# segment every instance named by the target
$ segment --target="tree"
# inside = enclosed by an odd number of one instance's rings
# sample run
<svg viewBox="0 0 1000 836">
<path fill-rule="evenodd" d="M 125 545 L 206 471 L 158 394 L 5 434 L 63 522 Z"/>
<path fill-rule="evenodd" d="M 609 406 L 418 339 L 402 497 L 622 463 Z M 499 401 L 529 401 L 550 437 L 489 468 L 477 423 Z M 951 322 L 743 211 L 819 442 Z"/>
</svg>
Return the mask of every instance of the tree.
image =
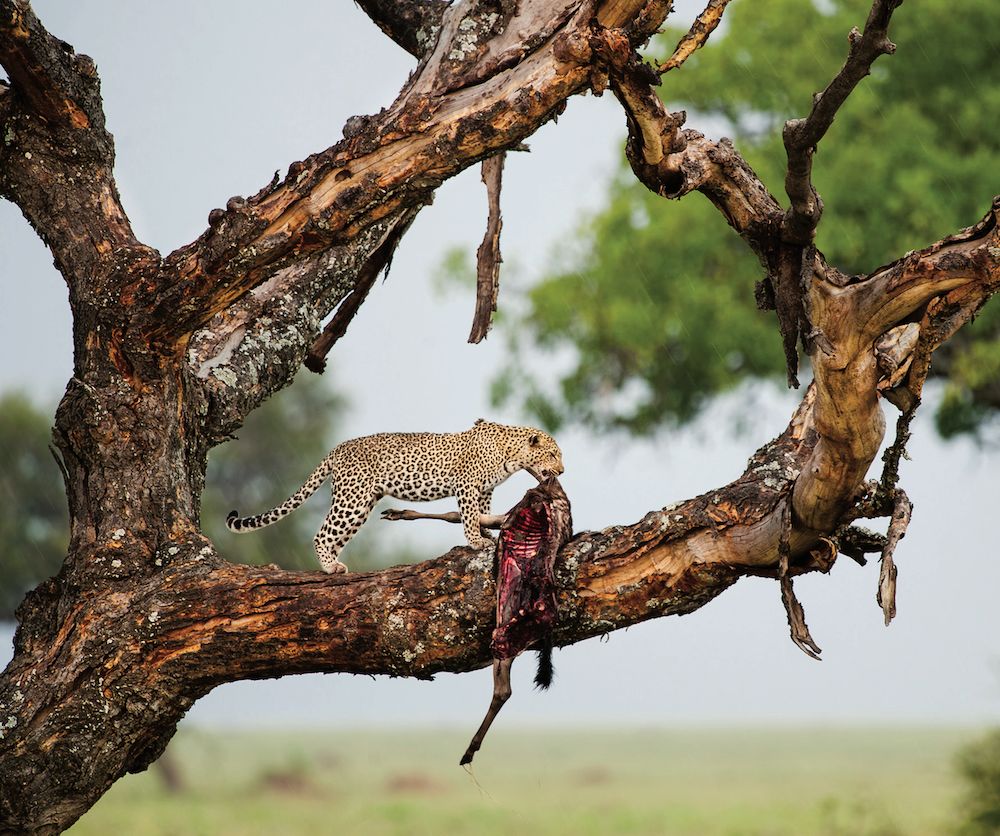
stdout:
<svg viewBox="0 0 1000 836">
<path fill-rule="evenodd" d="M 494 589 L 482 555 L 463 548 L 414 566 L 336 577 L 227 563 L 199 527 L 208 451 L 229 437 L 263 401 L 289 383 L 302 364 L 319 370 L 415 216 L 439 184 L 464 168 L 516 147 L 579 91 L 612 89 L 627 115 L 632 173 L 656 194 L 677 197 L 701 191 L 757 256 L 766 273 L 758 299 L 776 308 L 789 381 L 796 382 L 799 342 L 805 343 L 814 378 L 786 430 L 756 454 L 740 480 L 673 507 L 652 511 L 638 524 L 578 535 L 560 552 L 558 644 L 566 644 L 650 618 L 693 611 L 748 574 L 779 578 L 795 642 L 816 654 L 792 585 L 795 574 L 828 569 L 838 555 L 882 551 L 882 606 L 891 618 L 894 592 L 893 550 L 911 513 L 896 469 L 934 350 L 981 309 L 1000 277 L 996 202 L 980 222 L 863 276 L 846 276 L 812 246 L 822 207 L 811 177 L 811 158 L 841 105 L 878 56 L 892 49 L 886 30 L 896 2 L 875 0 L 863 33 L 852 34 L 848 60 L 804 116 L 785 125 L 787 210 L 732 144 L 686 130 L 651 90 L 707 38 L 726 3 L 714 0 L 662 68 L 644 64 L 635 52 L 664 22 L 669 2 L 507 4 L 478 0 L 453 4 L 367 1 L 360 4 L 384 31 L 421 60 L 388 110 L 348 121 L 343 141 L 290 166 L 250 198 L 235 197 L 208 213 L 208 228 L 194 241 L 164 256 L 136 238 L 119 199 L 94 62 L 47 32 L 24 0 L 0 0 L 0 61 L 10 80 L 0 88 L 0 194 L 17 204 L 51 250 L 69 288 L 74 320 L 74 374 L 56 414 L 54 437 L 63 462 L 71 522 L 69 550 L 60 573 L 31 592 L 20 608 L 14 658 L 0 679 L 0 810 L 8 832 L 55 832 L 76 820 L 122 773 L 144 769 L 161 753 L 189 705 L 221 682 L 313 670 L 421 676 L 488 665 Z M 879 392 L 905 410 L 880 484 L 863 481 L 885 434 Z M 496 212 L 479 273 L 479 332 L 496 292 Z M 886 538 L 849 525 L 859 517 L 893 515 Z M 486 166 L 493 197 L 499 189 L 498 164 Z"/>
<path fill-rule="evenodd" d="M 494 388 L 499 401 L 516 398 L 550 428 L 568 419 L 642 433 L 691 419 L 712 395 L 751 377 L 776 377 L 784 370 L 780 347 L 768 338 L 771 320 L 744 291 L 760 277 L 760 264 L 707 202 L 666 203 L 629 175 L 614 181 L 606 207 L 582 224 L 575 247 L 566 247 L 556 272 L 529 289 L 525 314 L 507 322 L 506 332 L 518 350 Z M 924 3 L 924 13 L 903 15 L 892 28 L 898 53 L 860 84 L 833 124 L 814 180 L 831 214 L 817 231 L 817 246 L 847 273 L 862 273 L 961 225 L 990 198 L 992 185 L 982 174 L 1000 154 L 1000 141 L 990 127 L 1000 119 L 1000 71 L 990 38 L 969 38 L 969 31 L 992 32 L 1000 29 L 1000 6 L 973 3 L 959 16 L 945 0 Z M 786 160 L 780 129 L 822 85 L 842 50 L 842 36 L 853 24 L 858 4 L 839 1 L 821 4 L 776 0 L 764 15 L 750 5 L 736 4 L 727 14 L 728 30 L 695 54 L 661 91 L 673 103 L 725 127 L 766 184 L 780 182 Z M 992 306 L 935 358 L 935 372 L 949 379 L 938 425 L 945 435 L 976 429 L 997 408 L 1000 319 Z M 537 349 L 565 351 L 568 346 L 576 359 L 554 387 L 523 372 Z M 957 124 L 940 116 L 981 85 L 984 93 Z M 670 30 L 654 42 L 653 52 L 664 60 L 682 33 Z M 797 43 L 797 48 L 780 62 L 773 61 L 772 43 Z M 935 43 L 954 57 L 945 70 L 928 44 Z M 670 258 L 663 258 L 663 240 L 671 241 Z"/>
</svg>

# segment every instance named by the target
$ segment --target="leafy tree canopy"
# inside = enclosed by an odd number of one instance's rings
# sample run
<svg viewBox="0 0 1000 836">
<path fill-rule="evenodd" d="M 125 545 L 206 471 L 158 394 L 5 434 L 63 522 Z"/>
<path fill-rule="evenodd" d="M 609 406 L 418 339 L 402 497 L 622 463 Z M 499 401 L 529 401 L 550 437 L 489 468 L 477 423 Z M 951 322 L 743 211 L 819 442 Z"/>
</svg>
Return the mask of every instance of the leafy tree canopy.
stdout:
<svg viewBox="0 0 1000 836">
<path fill-rule="evenodd" d="M 606 208 L 581 223 L 574 246 L 556 255 L 557 268 L 527 294 L 524 316 L 505 322 L 515 357 L 493 386 L 496 400 L 516 399 L 550 428 L 567 420 L 646 433 L 663 424 L 692 420 L 709 398 L 750 377 L 784 376 L 782 353 L 771 313 L 757 312 L 752 291 L 763 270 L 709 202 L 695 198 L 674 203 L 655 196 L 624 172 L 612 184 Z M 813 177 L 828 210 L 816 242 L 831 262 L 849 271 L 867 271 L 979 218 L 997 186 L 981 173 L 995 169 L 1000 143 L 1000 66 L 996 33 L 1000 31 L 1000 4 L 968 0 L 925 0 L 918 14 L 901 15 L 892 25 L 897 54 L 880 62 L 843 107 L 817 156 Z M 687 107 L 694 127 L 722 124 L 773 191 L 782 189 L 785 159 L 780 133 L 784 120 L 807 114 L 812 94 L 823 87 L 847 54 L 845 31 L 863 24 L 868 4 L 854 0 L 825 0 L 813 4 L 775 0 L 763 16 L 754 4 L 736 3 L 726 13 L 728 26 L 677 71 L 667 74 L 660 92 L 670 108 Z M 992 307 L 935 362 L 949 382 L 937 422 L 945 434 L 975 429 L 1000 402 L 1000 311 Z M 525 374 L 522 348 L 531 343 L 570 360 L 556 386 Z M 668 31 L 652 47 L 656 59 L 667 57 L 682 32 Z M 774 63 L 774 44 L 798 44 Z"/>
</svg>

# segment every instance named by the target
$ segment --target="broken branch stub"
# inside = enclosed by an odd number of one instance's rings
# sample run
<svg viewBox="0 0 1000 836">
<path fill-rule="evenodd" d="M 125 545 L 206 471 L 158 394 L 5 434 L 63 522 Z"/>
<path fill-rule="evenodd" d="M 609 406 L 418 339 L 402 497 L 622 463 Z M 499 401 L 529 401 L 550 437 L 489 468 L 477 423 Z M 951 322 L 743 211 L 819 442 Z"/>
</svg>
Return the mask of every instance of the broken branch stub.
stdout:
<svg viewBox="0 0 1000 836">
<path fill-rule="evenodd" d="M 683 64 L 697 49 L 701 48 L 718 25 L 730 0 L 709 0 L 707 6 L 696 19 L 687 33 L 678 43 L 671 57 L 658 67 L 661 74 L 677 68 Z"/>
</svg>

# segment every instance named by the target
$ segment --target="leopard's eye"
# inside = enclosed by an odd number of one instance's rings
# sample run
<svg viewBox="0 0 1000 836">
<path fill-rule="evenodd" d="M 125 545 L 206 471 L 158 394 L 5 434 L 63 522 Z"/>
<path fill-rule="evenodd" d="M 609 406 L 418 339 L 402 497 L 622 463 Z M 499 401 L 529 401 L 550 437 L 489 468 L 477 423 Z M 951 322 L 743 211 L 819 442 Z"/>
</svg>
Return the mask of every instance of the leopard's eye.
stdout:
<svg viewBox="0 0 1000 836">
<path fill-rule="evenodd" d="M 530 446 L 537 446 L 540 442 L 540 437 L 537 435 L 532 435 L 529 440 Z"/>
</svg>

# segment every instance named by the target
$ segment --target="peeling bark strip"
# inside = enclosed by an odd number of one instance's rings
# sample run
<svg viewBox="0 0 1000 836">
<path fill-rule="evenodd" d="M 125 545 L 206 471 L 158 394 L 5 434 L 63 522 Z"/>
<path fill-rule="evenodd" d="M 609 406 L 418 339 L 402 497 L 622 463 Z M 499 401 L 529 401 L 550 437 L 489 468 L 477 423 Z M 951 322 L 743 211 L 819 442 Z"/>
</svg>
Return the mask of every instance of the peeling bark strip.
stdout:
<svg viewBox="0 0 1000 836">
<path fill-rule="evenodd" d="M 468 339 L 468 343 L 478 343 L 485 338 L 491 325 L 492 315 L 497 309 L 501 256 L 499 242 L 502 225 L 502 219 L 500 209 L 500 195 L 503 165 L 505 160 L 505 155 L 501 153 L 484 161 L 482 165 L 482 180 L 487 187 L 489 207 L 489 212 L 487 228 L 484 238 L 477 252 L 477 302 L 471 331 Z"/>
<path fill-rule="evenodd" d="M 660 75 L 634 53 L 665 21 L 669 0 L 414 3 L 360 0 L 384 30 L 422 59 L 392 106 L 378 115 L 349 119 L 344 140 L 291 166 L 252 197 L 220 201 L 200 238 L 166 257 L 136 239 L 119 199 L 94 63 L 45 31 L 25 0 L 0 0 L 0 61 L 11 83 L 0 85 L 0 196 L 15 202 L 48 246 L 68 286 L 74 321 L 74 373 L 57 412 L 53 437 L 64 461 L 71 518 L 70 550 L 60 574 L 32 591 L 19 609 L 14 659 L 0 677 L 0 833 L 56 833 L 71 825 L 125 772 L 143 770 L 160 755 L 190 704 L 220 683 L 316 670 L 423 677 L 487 665 L 495 601 L 489 556 L 462 548 L 418 565 L 343 577 L 227 564 L 198 530 L 198 512 L 208 450 L 239 426 L 251 409 L 292 380 L 325 318 L 353 292 L 342 319 L 360 303 L 373 267 L 392 250 L 384 244 L 452 174 L 514 146 L 561 111 L 568 96 L 610 81 L 628 116 L 630 165 L 642 182 L 664 197 L 702 191 L 757 254 L 769 275 L 800 283 L 814 378 L 785 433 L 755 454 L 739 481 L 647 516 L 634 525 L 580 534 L 561 551 L 555 579 L 560 616 L 553 640 L 565 645 L 655 617 L 692 612 L 747 574 L 779 578 L 802 642 L 808 634 L 789 586 L 792 576 L 831 567 L 838 537 L 846 551 L 884 551 L 880 601 L 892 613 L 893 551 L 910 513 L 893 475 L 884 478 L 871 511 L 895 502 L 887 538 L 846 527 L 865 503 L 863 480 L 885 434 L 878 386 L 913 414 L 935 349 L 969 321 L 1000 285 L 999 201 L 978 225 L 863 276 L 847 277 L 785 230 L 785 212 L 732 144 L 683 129 L 683 114 L 667 112 L 652 90 Z M 897 2 L 875 0 L 869 21 L 875 34 Z M 917 322 L 917 339 L 896 330 Z"/>
</svg>

